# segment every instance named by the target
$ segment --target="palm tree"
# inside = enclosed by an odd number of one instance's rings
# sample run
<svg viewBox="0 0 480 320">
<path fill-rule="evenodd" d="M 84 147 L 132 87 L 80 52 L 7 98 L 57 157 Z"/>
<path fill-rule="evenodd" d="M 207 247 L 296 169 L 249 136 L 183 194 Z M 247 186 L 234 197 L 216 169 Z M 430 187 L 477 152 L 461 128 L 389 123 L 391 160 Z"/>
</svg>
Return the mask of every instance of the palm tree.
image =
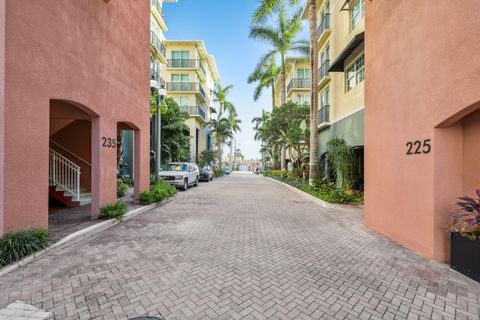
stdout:
<svg viewBox="0 0 480 320">
<path fill-rule="evenodd" d="M 316 13 L 317 9 L 316 0 L 307 0 L 308 14 L 309 18 L 310 40 L 310 55 L 312 75 L 311 88 L 310 133 L 310 149 L 309 172 L 309 181 L 311 185 L 314 179 L 318 177 L 318 165 L 317 161 L 318 157 L 318 136 L 317 132 L 318 120 L 316 115 L 318 108 L 318 99 L 317 90 L 318 76 L 317 72 L 318 66 L 318 54 L 317 31 L 317 17 Z M 261 0 L 261 4 L 254 14 L 252 21 L 254 23 L 258 23 L 264 21 L 268 15 L 277 10 L 281 10 L 285 4 L 285 0 Z M 290 5 L 295 5 L 299 3 L 299 0 L 289 0 Z"/>
<path fill-rule="evenodd" d="M 227 111 L 231 113 L 232 112 L 236 112 L 235 107 L 231 102 L 227 101 L 227 97 L 230 92 L 233 88 L 233 85 L 229 85 L 224 88 L 218 83 L 214 92 L 215 100 L 219 105 L 218 116 L 216 122 L 217 129 L 216 136 L 216 142 L 218 155 L 218 168 L 222 168 L 222 145 L 224 141 L 224 137 L 222 136 L 225 132 L 224 125 L 222 121 L 224 119 L 228 125 L 228 119 L 223 118 L 223 113 Z"/>
<path fill-rule="evenodd" d="M 258 82 L 258 86 L 255 88 L 253 97 L 254 101 L 258 100 L 263 90 L 267 88 L 271 88 L 272 94 L 272 109 L 275 105 L 275 84 L 276 80 L 280 74 L 281 70 L 276 64 L 275 55 L 270 60 L 263 63 L 258 64 L 253 72 L 248 79 L 248 83 Z"/>
<path fill-rule="evenodd" d="M 288 17 L 283 6 L 281 7 L 278 17 L 278 24 L 276 27 L 259 25 L 252 25 L 250 32 L 250 36 L 252 39 L 261 40 L 272 45 L 273 48 L 262 57 L 258 65 L 267 65 L 276 55 L 280 55 L 281 65 L 281 84 L 282 86 L 280 95 L 282 104 L 286 103 L 286 68 L 285 61 L 287 53 L 294 51 L 300 52 L 308 56 L 309 52 L 309 47 L 308 42 L 295 40 L 296 37 L 301 30 L 302 29 L 301 20 L 302 11 L 299 9 L 293 16 Z"/>
<path fill-rule="evenodd" d="M 267 64 L 277 53 L 280 57 L 281 63 L 281 70 L 280 74 L 281 78 L 281 87 L 280 94 L 281 104 L 286 104 L 286 92 L 287 88 L 286 79 L 286 68 L 285 61 L 287 53 L 293 51 L 301 52 L 307 56 L 310 54 L 308 42 L 294 40 L 302 28 L 301 20 L 302 14 L 301 8 L 290 17 L 287 16 L 283 3 L 280 7 L 278 18 L 278 26 L 275 27 L 259 25 L 252 25 L 250 32 L 250 37 L 254 39 L 262 40 L 272 45 L 273 49 L 263 56 L 260 61 L 259 65 Z M 281 146 L 281 167 L 282 171 L 286 171 L 286 151 L 285 146 Z"/>
<path fill-rule="evenodd" d="M 235 134 L 241 131 L 241 129 L 239 125 L 241 121 L 242 120 L 238 119 L 238 114 L 235 112 L 230 112 L 229 115 L 228 119 L 231 132 L 230 143 L 230 165 L 233 169 L 234 168 L 233 164 L 234 156 L 234 144 L 233 140 Z"/>
</svg>

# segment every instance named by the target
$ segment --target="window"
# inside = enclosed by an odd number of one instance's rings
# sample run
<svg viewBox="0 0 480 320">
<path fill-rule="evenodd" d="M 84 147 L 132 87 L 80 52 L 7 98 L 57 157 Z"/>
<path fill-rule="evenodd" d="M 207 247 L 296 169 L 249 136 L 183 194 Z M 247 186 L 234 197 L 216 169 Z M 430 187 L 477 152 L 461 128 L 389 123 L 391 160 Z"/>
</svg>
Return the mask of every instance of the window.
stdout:
<svg viewBox="0 0 480 320">
<path fill-rule="evenodd" d="M 177 82 L 188 83 L 189 81 L 189 75 L 187 74 L 172 74 L 171 79 L 172 77 L 172 82 Z"/>
<path fill-rule="evenodd" d="M 329 88 L 327 88 L 327 89 L 320 93 L 320 107 L 328 106 L 329 104 Z"/>
<path fill-rule="evenodd" d="M 365 0 L 353 0 L 351 4 L 351 29 L 353 30 L 362 20 L 365 15 Z"/>
<path fill-rule="evenodd" d="M 297 78 L 304 79 L 310 79 L 311 77 L 311 70 L 309 69 L 297 69 Z"/>
<path fill-rule="evenodd" d="M 350 90 L 364 81 L 365 77 L 364 60 L 364 54 L 363 54 L 355 60 L 347 69 L 345 74 L 346 84 L 346 91 Z"/>
<path fill-rule="evenodd" d="M 176 96 L 175 95 L 174 100 L 178 105 L 180 107 L 188 106 L 189 104 L 189 98 L 184 96 Z"/>
<path fill-rule="evenodd" d="M 189 51 L 172 51 L 172 59 L 176 60 L 179 59 L 189 59 Z"/>
<path fill-rule="evenodd" d="M 297 104 L 302 105 L 306 105 L 304 104 L 310 105 L 310 101 L 311 99 L 310 94 L 297 94 L 296 101 Z"/>
</svg>

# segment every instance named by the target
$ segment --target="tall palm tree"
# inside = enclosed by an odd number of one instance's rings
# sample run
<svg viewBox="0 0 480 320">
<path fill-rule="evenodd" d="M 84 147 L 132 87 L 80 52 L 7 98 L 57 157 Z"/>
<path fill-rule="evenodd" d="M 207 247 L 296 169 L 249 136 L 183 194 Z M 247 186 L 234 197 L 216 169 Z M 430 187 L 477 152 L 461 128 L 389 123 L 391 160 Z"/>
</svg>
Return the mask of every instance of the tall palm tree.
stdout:
<svg viewBox="0 0 480 320">
<path fill-rule="evenodd" d="M 310 38 L 310 55 L 312 75 L 311 88 L 311 92 L 310 129 L 310 149 L 309 172 L 309 181 L 311 185 L 318 176 L 318 134 L 317 130 L 318 124 L 317 114 L 318 106 L 318 99 L 317 90 L 318 76 L 317 72 L 318 66 L 318 54 L 317 31 L 317 17 L 316 13 L 317 9 L 316 0 L 307 0 L 307 4 L 309 20 Z M 254 23 L 259 23 L 263 21 L 273 12 L 282 8 L 285 4 L 285 0 L 261 0 L 260 6 L 255 12 L 252 21 Z M 300 0 L 288 0 L 291 5 L 294 5 L 298 4 Z"/>
<path fill-rule="evenodd" d="M 295 40 L 302 27 L 301 21 L 302 13 L 301 9 L 297 10 L 291 17 L 287 16 L 283 3 L 280 7 L 277 21 L 278 25 L 276 27 L 259 25 L 252 25 L 250 32 L 250 37 L 254 39 L 262 40 L 272 45 L 273 49 L 262 57 L 259 64 L 264 64 L 271 60 L 273 56 L 278 54 L 280 56 L 281 64 L 281 70 L 280 74 L 281 80 L 281 87 L 280 94 L 281 104 L 286 104 L 286 92 L 287 88 L 286 79 L 286 66 L 285 61 L 287 53 L 293 51 L 298 51 L 308 56 L 310 53 L 308 42 Z M 281 170 L 286 171 L 286 150 L 285 146 L 281 146 Z"/>
<path fill-rule="evenodd" d="M 235 106 L 227 100 L 227 96 L 233 88 L 233 85 L 229 85 L 224 88 L 218 83 L 214 92 L 215 101 L 219 104 L 218 114 L 216 122 L 217 129 L 216 136 L 216 142 L 218 155 L 218 168 L 222 168 L 222 146 L 225 139 L 224 134 L 226 133 L 225 126 L 223 119 L 225 119 L 227 124 L 229 124 L 228 119 L 224 118 L 223 117 L 224 112 L 236 112 Z"/>
<path fill-rule="evenodd" d="M 252 39 L 261 40 L 272 45 L 272 49 L 260 59 L 259 65 L 267 65 L 275 55 L 279 55 L 281 63 L 281 84 L 282 86 L 280 95 L 282 104 L 286 103 L 286 68 L 285 61 L 287 53 L 294 51 L 300 52 L 307 56 L 310 54 L 308 42 L 295 40 L 302 28 L 301 20 L 302 12 L 301 8 L 290 17 L 286 15 L 284 6 L 282 6 L 279 12 L 277 21 L 278 25 L 274 27 L 272 26 L 266 26 L 257 24 L 252 26 L 250 32 L 250 36 Z"/>
<path fill-rule="evenodd" d="M 275 83 L 281 71 L 279 67 L 277 66 L 275 56 L 274 56 L 268 61 L 260 61 L 264 63 L 259 63 L 248 79 L 248 83 L 258 82 L 258 86 L 255 88 L 253 97 L 254 101 L 257 101 L 261 95 L 261 94 L 264 89 L 271 88 L 272 96 L 272 108 L 275 107 Z"/>
<path fill-rule="evenodd" d="M 241 131 L 241 129 L 239 125 L 241 121 L 242 120 L 238 119 L 238 114 L 235 112 L 230 112 L 229 115 L 228 119 L 231 132 L 230 141 L 230 165 L 234 170 L 234 163 L 233 165 L 234 155 L 234 135 L 237 133 Z"/>
</svg>

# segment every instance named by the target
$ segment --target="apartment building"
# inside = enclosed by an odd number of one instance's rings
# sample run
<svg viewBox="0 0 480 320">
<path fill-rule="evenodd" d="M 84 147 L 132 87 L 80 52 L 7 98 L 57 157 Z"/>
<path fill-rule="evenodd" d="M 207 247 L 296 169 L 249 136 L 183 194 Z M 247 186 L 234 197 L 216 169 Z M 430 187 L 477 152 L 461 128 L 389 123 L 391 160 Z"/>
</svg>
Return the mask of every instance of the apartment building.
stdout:
<svg viewBox="0 0 480 320">
<path fill-rule="evenodd" d="M 49 199 L 53 199 L 71 207 L 91 203 L 91 216 L 96 218 L 100 207 L 116 201 L 117 151 L 117 133 L 123 130 L 132 130 L 135 143 L 134 152 L 135 197 L 149 188 L 149 116 L 148 41 L 150 5 L 145 1 L 93 1 L 89 0 L 61 1 L 40 0 L 32 1 L 5 0 L 0 2 L 0 134 L 0 233 L 32 227 L 48 227 Z"/>
<path fill-rule="evenodd" d="M 455 1 L 444 1 L 439 5 L 413 0 L 396 1 L 368 1 L 366 23 L 368 34 L 366 41 L 366 65 L 368 73 L 368 81 L 366 87 L 366 102 L 368 107 L 365 114 L 366 158 L 365 225 L 427 257 L 437 260 L 449 260 L 449 235 L 444 230 L 449 214 L 457 210 L 456 198 L 464 195 L 475 196 L 475 189 L 480 187 L 480 144 L 480 61 L 477 57 L 480 47 L 477 24 L 479 20 L 480 2 L 475 0 Z"/>
<path fill-rule="evenodd" d="M 326 176 L 331 175 L 326 158 L 327 143 L 333 138 L 337 137 L 344 138 L 346 142 L 354 147 L 357 155 L 360 179 L 357 188 L 363 189 L 364 145 L 364 90 L 365 70 L 364 66 L 365 0 L 322 0 L 317 3 L 318 39 L 319 52 L 318 57 L 319 64 L 318 77 L 318 117 L 320 169 L 322 174 Z M 304 19 L 308 19 L 308 11 L 305 7 Z"/>
<path fill-rule="evenodd" d="M 311 71 L 309 59 L 298 57 L 288 57 L 285 59 L 286 71 L 286 101 L 292 101 L 299 104 L 310 104 L 311 96 Z M 281 92 L 282 88 L 281 79 L 281 75 L 276 79 L 275 90 L 275 106 L 281 106 Z"/>
<path fill-rule="evenodd" d="M 190 116 L 186 123 L 189 127 L 191 140 L 190 147 L 190 161 L 197 162 L 202 151 L 212 149 L 214 141 L 212 134 L 211 129 L 208 125 L 214 105 L 214 94 L 215 86 L 220 80 L 214 56 L 208 53 L 203 41 L 199 40 L 168 40 L 164 43 L 166 48 L 167 62 L 166 68 L 163 68 L 160 73 L 161 78 L 165 79 L 168 95 L 174 99 L 183 111 L 188 113 Z"/>
</svg>

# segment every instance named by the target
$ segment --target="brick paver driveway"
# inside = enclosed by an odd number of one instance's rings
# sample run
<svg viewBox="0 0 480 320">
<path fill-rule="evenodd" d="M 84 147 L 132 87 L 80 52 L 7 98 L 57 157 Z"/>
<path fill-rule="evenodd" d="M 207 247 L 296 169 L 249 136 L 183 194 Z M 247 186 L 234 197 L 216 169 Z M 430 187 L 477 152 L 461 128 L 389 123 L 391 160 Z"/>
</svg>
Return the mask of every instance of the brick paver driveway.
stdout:
<svg viewBox="0 0 480 320">
<path fill-rule="evenodd" d="M 479 319 L 480 285 L 452 271 L 445 265 L 429 262 L 415 254 L 363 228 L 361 213 L 357 210 L 339 210 L 325 209 L 285 187 L 258 176 L 238 174 L 212 182 L 179 194 L 173 202 L 73 245 L 55 252 L 0 278 L 0 308 L 17 299 L 54 313 L 57 319 L 123 319 L 142 314 L 156 315 L 160 313 L 169 319 Z"/>
</svg>

